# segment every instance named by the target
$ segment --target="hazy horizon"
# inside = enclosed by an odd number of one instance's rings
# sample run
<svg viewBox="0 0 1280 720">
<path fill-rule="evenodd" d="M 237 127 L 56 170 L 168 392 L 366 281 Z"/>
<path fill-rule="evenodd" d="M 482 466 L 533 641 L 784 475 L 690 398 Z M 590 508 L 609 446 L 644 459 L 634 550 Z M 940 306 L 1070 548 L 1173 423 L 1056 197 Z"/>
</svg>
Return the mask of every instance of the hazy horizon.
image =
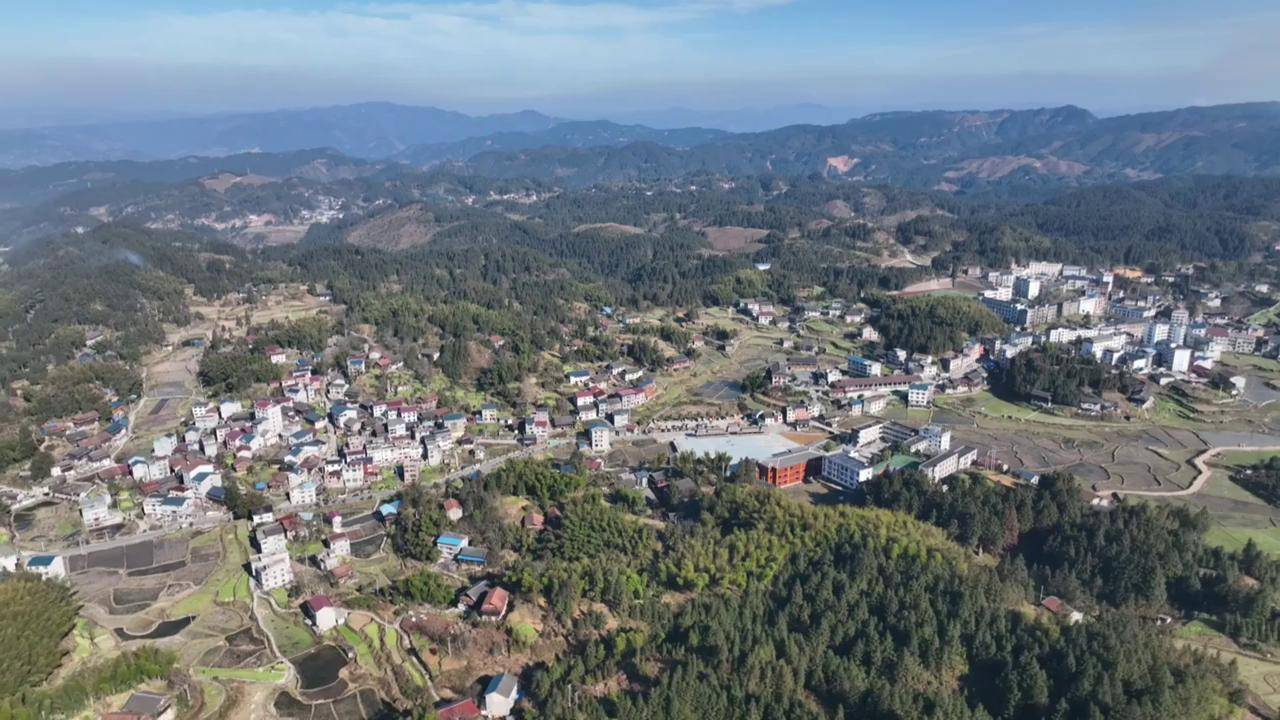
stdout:
<svg viewBox="0 0 1280 720">
<path fill-rule="evenodd" d="M 1100 115 L 1280 98 L 1280 55 L 1272 39 L 1280 28 L 1280 9 L 1260 1 L 1230 0 L 1210 6 L 1188 0 L 1111 3 L 1089 0 L 1066 7 L 1026 7 L 983 0 L 961 6 L 932 0 L 905 5 L 824 0 L 693 0 L 689 2 L 640 2 L 636 0 L 508 0 L 280 3 L 264 10 L 245 0 L 179 2 L 175 0 L 71 1 L 10 9 L 0 33 L 0 125 L 28 127 L 341 105 L 378 100 L 482 114 L 528 109 L 562 117 L 623 119 L 683 109 L 698 113 L 725 113 L 813 104 L 858 115 L 881 110 L 1019 108 L 1076 104 Z"/>
</svg>

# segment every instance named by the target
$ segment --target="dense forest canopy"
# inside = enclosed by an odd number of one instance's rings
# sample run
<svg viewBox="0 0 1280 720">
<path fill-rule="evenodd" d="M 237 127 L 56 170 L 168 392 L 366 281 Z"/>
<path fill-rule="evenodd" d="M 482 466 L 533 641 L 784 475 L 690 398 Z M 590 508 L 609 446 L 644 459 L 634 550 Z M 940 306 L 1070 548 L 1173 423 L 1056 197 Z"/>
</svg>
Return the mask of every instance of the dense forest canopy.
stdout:
<svg viewBox="0 0 1280 720">
<path fill-rule="evenodd" d="M 771 492 L 728 485 L 704 502 L 692 527 L 667 539 L 675 553 L 661 562 L 660 577 L 680 588 L 697 576 L 700 591 L 681 604 L 633 603 L 617 629 L 604 632 L 532 675 L 532 691 L 542 716 L 588 718 L 779 718 L 802 717 L 975 718 L 1220 718 L 1241 695 L 1226 668 L 1192 651 L 1176 649 L 1148 620 L 1107 609 L 1085 624 L 1064 627 L 1044 617 L 1033 619 L 1015 608 L 1032 598 L 1024 576 L 982 568 L 934 529 L 883 510 L 807 507 Z M 583 690 L 620 675 L 632 690 L 603 697 Z M 558 583 L 525 591 L 559 594 Z M 631 564 L 643 579 L 646 563 Z M 628 541 L 641 548 L 648 542 L 635 537 Z"/>
<path fill-rule="evenodd" d="M 1073 407 L 1087 394 L 1099 395 L 1105 391 L 1115 390 L 1135 381 L 1087 356 L 1082 355 L 1072 346 L 1048 345 L 1043 348 L 1018 354 L 1002 367 L 993 379 L 1008 395 L 1028 400 L 1033 392 L 1049 393 L 1053 403 Z"/>
<path fill-rule="evenodd" d="M 905 298 L 884 298 L 877 301 L 881 311 L 874 324 L 888 347 L 936 355 L 959 350 L 968 340 L 985 335 L 998 334 L 1005 330 L 1005 325 L 989 310 L 970 298 L 951 296 L 921 296 Z"/>
</svg>

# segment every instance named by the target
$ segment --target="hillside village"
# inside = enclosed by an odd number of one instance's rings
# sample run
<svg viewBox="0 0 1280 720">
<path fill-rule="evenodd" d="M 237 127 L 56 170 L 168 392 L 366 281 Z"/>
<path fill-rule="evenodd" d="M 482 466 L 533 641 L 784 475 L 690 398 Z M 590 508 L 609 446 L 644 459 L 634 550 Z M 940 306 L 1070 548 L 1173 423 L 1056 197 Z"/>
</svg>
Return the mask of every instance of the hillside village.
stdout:
<svg viewBox="0 0 1280 720">
<path fill-rule="evenodd" d="M 1123 268 L 1096 270 L 1043 261 L 987 272 L 972 267 L 956 274 L 944 292 L 905 290 L 891 302 L 922 303 L 969 294 L 1007 325 L 1005 332 L 974 336 L 938 354 L 891 345 L 883 308 L 816 297 L 790 305 L 763 298 L 744 298 L 693 320 L 607 307 L 594 311 L 596 329 L 635 345 L 655 327 L 672 340 L 636 361 L 570 362 L 539 403 L 515 408 L 490 398 L 423 392 L 402 359 L 364 336 L 332 337 L 323 353 L 246 340 L 273 369 L 274 378 L 249 395 L 214 395 L 187 402 L 179 426 L 144 438 L 132 435 L 130 399 L 110 397 L 110 417 L 86 412 L 41 427 L 41 445 L 56 451 L 48 480 L 1 491 L 15 512 L 68 505 L 79 513 L 79 527 L 32 545 L 22 532 L 4 552 L 3 566 L 65 581 L 93 566 L 80 547 L 244 527 L 245 572 L 253 595 L 262 594 L 325 642 L 338 642 L 360 657 L 362 640 L 352 641 L 346 618 L 372 611 L 366 597 L 402 583 L 378 558 L 396 558 L 404 568 L 425 564 L 451 581 L 442 599 L 446 615 L 481 628 L 504 624 L 530 648 L 542 647 L 530 627 L 550 628 L 544 610 L 526 606 L 518 624 L 507 621 L 513 607 L 529 602 L 507 575 L 522 562 L 518 551 L 486 547 L 498 528 L 477 524 L 476 514 L 533 536 L 559 526 L 563 503 L 525 497 L 505 521 L 469 497 L 467 487 L 525 464 L 624 497 L 630 510 L 658 523 L 679 523 L 708 485 L 689 469 L 698 463 L 716 479 L 791 491 L 807 487 L 798 498 L 855 496 L 887 473 L 915 471 L 936 485 L 975 471 L 996 481 L 1036 485 L 1043 470 L 1002 461 L 951 420 L 933 421 L 939 403 L 999 392 L 1037 412 L 1095 422 L 1149 418 L 1160 397 L 1211 392 L 1229 400 L 1257 391 L 1242 374 L 1222 371 L 1223 356 L 1275 357 L 1280 348 L 1277 332 L 1231 312 L 1227 288 L 1196 290 L 1194 304 L 1171 304 L 1162 286 L 1195 282 L 1195 267 L 1162 278 Z M 478 693 L 430 685 L 440 718 L 505 717 L 518 704 L 522 655 L 513 653 Z M 1041 353 L 1085 364 L 1109 380 L 1069 398 L 1034 380 L 1022 391 L 1006 380 L 1015 364 Z M 437 676 L 420 633 L 440 622 L 439 612 L 412 605 L 375 611 L 374 622 L 398 624 L 414 657 L 406 676 Z M 406 551 L 408 528 L 432 528 L 429 545 Z M 1053 597 L 1043 611 L 1080 621 L 1082 614 Z M 1236 290 L 1269 298 L 1270 287 Z M 504 338 L 492 335 L 479 342 L 500 347 Z M 335 356 L 338 344 L 358 351 Z M 423 527 L 424 513 L 440 521 Z"/>
</svg>

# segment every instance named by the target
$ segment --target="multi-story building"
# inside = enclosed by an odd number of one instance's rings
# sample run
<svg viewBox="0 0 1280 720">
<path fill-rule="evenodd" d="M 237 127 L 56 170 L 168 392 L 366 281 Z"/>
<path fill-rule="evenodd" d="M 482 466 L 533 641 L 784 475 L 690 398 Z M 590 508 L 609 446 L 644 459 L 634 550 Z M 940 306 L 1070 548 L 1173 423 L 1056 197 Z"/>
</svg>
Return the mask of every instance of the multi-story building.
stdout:
<svg viewBox="0 0 1280 720">
<path fill-rule="evenodd" d="M 275 553 L 254 555 L 250 560 L 251 575 L 263 591 L 270 591 L 277 588 L 286 587 L 293 584 L 294 579 L 291 561 L 287 553 Z"/>
<path fill-rule="evenodd" d="M 591 451 L 597 453 L 609 452 L 611 444 L 613 429 L 609 424 L 601 421 L 595 421 L 588 426 L 587 433 Z"/>
<path fill-rule="evenodd" d="M 808 477 L 816 462 L 822 456 L 818 453 L 806 449 L 782 453 L 758 461 L 757 465 L 760 480 L 772 486 L 781 488 L 800 484 Z"/>
<path fill-rule="evenodd" d="M 951 446 L 951 431 L 945 427 L 931 424 L 921 429 L 920 436 L 924 442 L 921 447 L 922 451 L 932 456 L 938 455 L 949 451 Z"/>
<path fill-rule="evenodd" d="M 962 446 L 931 458 L 920 465 L 919 469 L 932 481 L 938 482 L 958 472 L 969 468 L 977 459 L 977 449 L 969 446 Z"/>
<path fill-rule="evenodd" d="M 278 523 L 271 523 L 257 527 L 254 533 L 255 542 L 261 555 L 275 555 L 287 552 L 287 537 L 284 528 Z"/>
<path fill-rule="evenodd" d="M 871 479 L 874 473 L 874 467 L 860 459 L 852 448 L 846 448 L 835 453 L 825 456 L 822 463 L 822 474 L 825 479 L 848 489 L 855 489 L 861 484 Z"/>
<path fill-rule="evenodd" d="M 1014 294 L 1018 297 L 1027 300 L 1034 300 L 1041 294 L 1041 283 L 1039 279 L 1032 277 L 1023 276 L 1016 279 L 1013 286 Z"/>
<path fill-rule="evenodd" d="M 933 387 L 932 383 L 911 383 L 908 388 L 908 405 L 911 407 L 927 407 L 932 403 Z"/>
<path fill-rule="evenodd" d="M 1170 338 L 1170 323 L 1155 321 L 1147 322 L 1143 337 L 1143 341 L 1145 345 L 1153 346 Z"/>
<path fill-rule="evenodd" d="M 880 376 L 882 373 L 882 363 L 878 361 L 869 359 L 859 356 L 848 356 L 847 363 L 849 373 L 852 377 L 863 378 Z"/>
<path fill-rule="evenodd" d="M 289 502 L 294 505 L 314 505 L 317 501 L 317 487 L 314 483 L 308 482 L 304 482 L 292 488 L 288 492 Z"/>
</svg>

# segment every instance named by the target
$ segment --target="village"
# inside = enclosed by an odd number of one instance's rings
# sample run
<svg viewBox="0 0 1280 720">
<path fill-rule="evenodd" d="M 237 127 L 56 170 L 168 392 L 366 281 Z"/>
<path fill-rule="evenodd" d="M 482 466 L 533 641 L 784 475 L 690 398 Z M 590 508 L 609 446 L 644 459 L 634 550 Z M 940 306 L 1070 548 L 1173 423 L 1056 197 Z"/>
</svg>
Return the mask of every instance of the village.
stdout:
<svg viewBox="0 0 1280 720">
<path fill-rule="evenodd" d="M 1160 288 L 1176 281 L 1122 268 L 1099 270 L 1036 262 L 998 271 L 966 270 L 940 288 L 901 292 L 902 297 L 967 294 L 1009 325 L 1007 333 L 968 338 L 957 350 L 935 355 L 886 345 L 871 307 L 818 297 L 789 304 L 749 297 L 685 323 L 686 339 L 648 367 L 635 362 L 566 363 L 557 383 L 535 404 L 515 408 L 481 396 L 454 403 L 405 380 L 405 363 L 367 336 L 343 338 L 359 349 L 340 359 L 271 344 L 260 351 L 280 375 L 257 395 L 198 397 L 185 404 L 179 427 L 140 436 L 128 398 L 112 398 L 110 418 L 87 412 L 42 427 L 46 446 L 60 449 L 48 481 L 0 490 L 13 511 L 34 517 L 70 507 L 79 516 L 76 527 L 19 524 L 18 543 L 0 547 L 0 565 L 60 580 L 94 569 L 94 553 L 164 538 L 218 536 L 230 527 L 245 556 L 218 581 L 236 587 L 247 574 L 246 601 L 262 594 L 277 613 L 296 616 L 328 648 L 338 637 L 354 658 L 367 640 L 346 630 L 348 617 L 369 614 L 343 604 L 358 588 L 385 587 L 399 575 L 387 537 L 395 532 L 406 487 L 427 487 L 450 526 L 435 536 L 436 569 L 458 583 L 454 616 L 500 626 L 508 620 L 516 590 L 503 582 L 511 553 L 494 553 L 467 535 L 458 490 L 513 461 L 537 460 L 639 498 L 657 521 L 679 521 L 684 503 L 704 490 L 679 469 L 690 458 L 712 459 L 722 476 L 798 494 L 797 499 L 852 497 L 883 474 L 914 469 L 936 484 L 963 472 L 981 472 L 996 482 L 1033 484 L 1045 470 L 984 444 L 957 414 L 964 404 L 991 397 L 993 378 L 1020 355 L 1057 347 L 1132 380 L 1121 390 L 1085 394 L 1066 406 L 1045 390 L 1014 399 L 1028 413 L 1075 423 L 1158 421 L 1157 405 L 1176 391 L 1265 405 L 1276 392 L 1239 358 L 1275 358 L 1280 337 L 1252 318 L 1225 310 L 1221 289 L 1198 291 L 1194 305 L 1173 302 Z M 438 718 L 506 717 L 520 697 L 517 663 L 491 676 L 480 693 L 458 697 L 430 685 L 436 670 L 404 631 L 406 646 L 387 652 L 439 702 Z M 634 338 L 639 327 L 673 322 L 666 313 L 598 309 L 600 330 Z M 556 507 L 528 505 L 511 522 L 536 534 L 557 522 Z M 433 622 L 416 611 L 361 621 L 423 628 Z M 1076 611 L 1055 599 L 1044 608 L 1079 621 Z M 1241 289 L 1269 297 L 1269 287 Z"/>
</svg>

